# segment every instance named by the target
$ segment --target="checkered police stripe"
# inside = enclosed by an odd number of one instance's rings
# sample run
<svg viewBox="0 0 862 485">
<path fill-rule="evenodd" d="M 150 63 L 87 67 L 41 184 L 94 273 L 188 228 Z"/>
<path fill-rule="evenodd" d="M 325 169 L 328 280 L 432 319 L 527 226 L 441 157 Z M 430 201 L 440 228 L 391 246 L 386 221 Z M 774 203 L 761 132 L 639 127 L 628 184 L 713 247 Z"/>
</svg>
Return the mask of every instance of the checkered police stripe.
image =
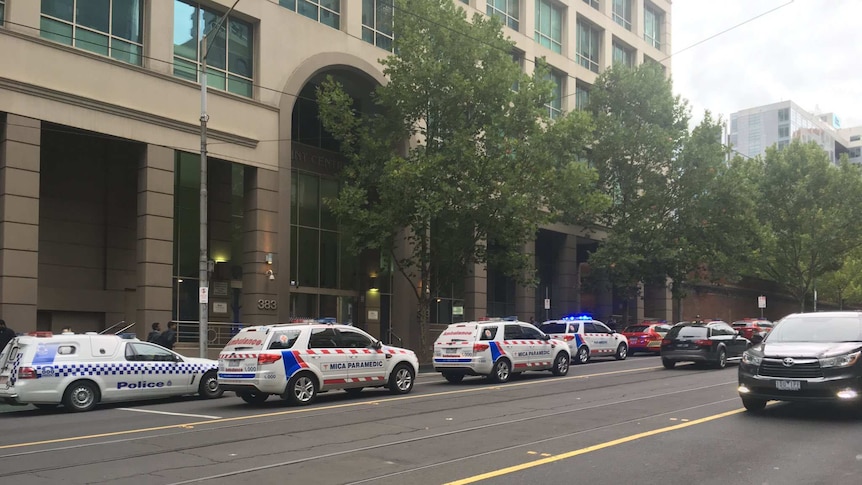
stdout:
<svg viewBox="0 0 862 485">
<path fill-rule="evenodd" d="M 145 362 L 113 362 L 111 363 L 85 363 L 48 365 L 36 367 L 37 374 L 41 377 L 93 376 L 126 375 L 186 375 L 203 373 L 209 370 L 217 370 L 216 366 L 200 363 Z"/>
</svg>

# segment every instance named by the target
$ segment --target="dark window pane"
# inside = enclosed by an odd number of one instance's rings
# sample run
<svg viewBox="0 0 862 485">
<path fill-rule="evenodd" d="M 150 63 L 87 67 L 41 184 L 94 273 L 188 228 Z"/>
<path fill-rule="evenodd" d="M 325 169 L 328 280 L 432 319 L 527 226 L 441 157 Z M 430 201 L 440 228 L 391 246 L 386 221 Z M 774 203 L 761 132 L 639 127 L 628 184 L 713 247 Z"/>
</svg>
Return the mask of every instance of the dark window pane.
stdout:
<svg viewBox="0 0 862 485">
<path fill-rule="evenodd" d="M 112 10 L 112 35 L 133 41 L 137 43 L 141 43 L 141 27 L 142 23 L 141 14 L 141 0 L 114 0 Z"/>
<path fill-rule="evenodd" d="M 60 43 L 68 45 L 72 45 L 72 26 L 64 23 L 46 18 L 42 17 L 40 20 L 41 37 Z"/>
<path fill-rule="evenodd" d="M 47 15 L 71 22 L 73 21 L 74 0 L 41 0 L 41 12 Z"/>
<path fill-rule="evenodd" d="M 316 287 L 318 283 L 319 255 L 319 231 L 316 229 L 300 228 L 298 239 L 298 258 L 299 286 L 312 286 Z"/>
<path fill-rule="evenodd" d="M 253 32 L 250 24 L 231 18 L 229 28 L 229 44 L 228 48 L 229 58 L 228 63 L 229 71 L 235 74 L 249 78 L 253 78 Z"/>
<path fill-rule="evenodd" d="M 320 287 L 325 288 L 337 288 L 338 266 L 338 238 L 337 233 L 328 231 L 321 231 L 320 236 Z"/>
<path fill-rule="evenodd" d="M 108 55 L 109 36 L 100 34 L 85 29 L 77 28 L 75 30 L 75 46 L 80 48 L 86 50 L 103 55 Z"/>
<path fill-rule="evenodd" d="M 320 227 L 324 229 L 337 230 L 337 219 L 335 215 L 329 207 L 329 203 L 338 196 L 338 180 L 322 178 L 320 181 L 320 200 L 321 206 Z M 326 203 L 328 199 L 330 202 Z"/>
<path fill-rule="evenodd" d="M 87 0 L 76 2 L 76 23 L 102 32 L 109 33 L 109 28 L 110 0 Z"/>
<path fill-rule="evenodd" d="M 298 224 L 304 226 L 319 227 L 319 201 L 318 178 L 314 176 L 305 174 L 298 174 L 298 200 L 299 204 L 298 217 Z"/>
<path fill-rule="evenodd" d="M 340 235 L 340 288 L 343 289 L 353 290 L 358 288 L 358 271 L 359 265 L 358 256 L 348 251 L 344 239 L 344 235 Z"/>
<path fill-rule="evenodd" d="M 215 29 L 217 24 L 222 15 L 221 13 L 211 11 L 207 10 L 203 10 L 201 21 L 204 27 L 203 34 L 207 36 L 206 42 L 209 47 L 206 53 L 207 65 L 221 69 L 226 69 L 226 37 L 224 25 L 220 26 L 217 32 Z M 223 85 L 220 89 L 224 89 Z"/>
<path fill-rule="evenodd" d="M 117 39 L 111 39 L 111 57 L 132 64 L 141 65 L 141 47 L 137 45 L 128 43 Z"/>
</svg>

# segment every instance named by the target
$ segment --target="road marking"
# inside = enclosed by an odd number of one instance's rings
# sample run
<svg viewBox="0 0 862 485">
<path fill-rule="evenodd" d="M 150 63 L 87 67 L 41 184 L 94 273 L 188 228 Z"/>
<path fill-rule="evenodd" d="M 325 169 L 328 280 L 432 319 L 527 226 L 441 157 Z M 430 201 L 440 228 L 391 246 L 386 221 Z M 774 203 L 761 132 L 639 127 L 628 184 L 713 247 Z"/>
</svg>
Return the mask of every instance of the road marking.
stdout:
<svg viewBox="0 0 862 485">
<path fill-rule="evenodd" d="M 639 439 L 693 426 L 744 412 L 744 408 L 738 409 L 698 419 L 675 425 L 636 434 L 610 441 L 568 452 L 497 470 L 451 482 L 448 482 L 444 485 L 465 485 L 492 478 L 563 460 L 607 448 L 626 443 Z"/>
<path fill-rule="evenodd" d="M 119 410 L 135 412 L 156 414 L 176 416 L 191 417 L 211 419 L 221 419 L 221 417 L 208 415 L 194 414 L 172 412 L 151 410 L 130 408 L 116 408 Z"/>
<path fill-rule="evenodd" d="M 19 448 L 92 439 L 143 433 L 165 430 L 185 428 L 210 424 L 232 422 L 313 412 L 364 406 L 377 401 L 361 401 L 356 402 L 298 409 L 214 419 L 213 420 L 142 428 L 85 435 L 4 445 L 0 445 L 0 450 Z M 486 387 L 477 387 L 417 395 L 410 395 L 387 398 L 386 403 L 471 393 L 497 390 L 556 382 L 563 380 L 572 380 L 661 369 L 662 367 L 647 367 L 573 376 L 555 377 L 549 380 L 532 380 L 523 382 L 511 383 L 502 386 Z"/>
</svg>

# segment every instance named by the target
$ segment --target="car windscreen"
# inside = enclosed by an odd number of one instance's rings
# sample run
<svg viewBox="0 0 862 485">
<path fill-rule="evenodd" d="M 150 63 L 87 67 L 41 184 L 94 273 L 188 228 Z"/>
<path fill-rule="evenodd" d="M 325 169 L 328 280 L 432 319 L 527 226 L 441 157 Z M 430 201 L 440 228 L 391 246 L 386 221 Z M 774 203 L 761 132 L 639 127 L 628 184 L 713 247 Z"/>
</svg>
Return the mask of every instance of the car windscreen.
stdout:
<svg viewBox="0 0 862 485">
<path fill-rule="evenodd" d="M 647 331 L 649 327 L 648 325 L 635 325 L 627 327 L 622 331 L 625 333 L 642 333 Z"/>
<path fill-rule="evenodd" d="M 545 323 L 538 328 L 543 332 L 547 334 L 565 334 L 566 332 L 567 323 Z"/>
<path fill-rule="evenodd" d="M 743 321 L 735 321 L 737 322 L 733 322 L 732 325 L 734 327 L 744 327 L 749 325 L 750 323 L 751 322 Z"/>
<path fill-rule="evenodd" d="M 768 343 L 783 342 L 831 342 L 862 341 L 862 319 L 856 315 L 836 316 L 809 314 L 788 317 L 779 322 L 768 335 Z"/>
<path fill-rule="evenodd" d="M 656 325 L 654 329 L 657 333 L 662 334 L 666 334 L 671 328 L 671 326 L 667 325 Z"/>
<path fill-rule="evenodd" d="M 666 337 L 670 339 L 681 338 L 707 338 L 708 334 L 708 328 L 701 326 L 679 326 L 671 329 L 668 333 Z"/>
</svg>

